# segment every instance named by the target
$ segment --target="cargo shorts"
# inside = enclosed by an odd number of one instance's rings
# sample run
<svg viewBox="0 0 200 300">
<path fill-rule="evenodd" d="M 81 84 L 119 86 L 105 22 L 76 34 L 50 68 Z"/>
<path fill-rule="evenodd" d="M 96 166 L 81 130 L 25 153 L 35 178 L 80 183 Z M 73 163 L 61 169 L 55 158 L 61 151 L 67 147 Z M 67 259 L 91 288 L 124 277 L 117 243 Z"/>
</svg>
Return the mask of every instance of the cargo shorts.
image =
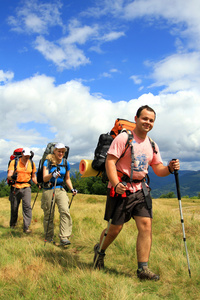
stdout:
<svg viewBox="0 0 200 300">
<path fill-rule="evenodd" d="M 111 197 L 110 194 L 110 189 L 107 189 L 107 199 L 105 213 L 104 218 L 107 222 L 108 221 L 112 218 L 112 224 L 115 225 L 121 225 L 127 222 L 132 218 L 134 219 L 135 216 L 139 216 L 144 217 L 153 218 L 152 212 L 152 208 L 148 209 L 143 191 L 144 190 L 140 190 L 134 193 L 129 192 L 131 191 L 126 191 L 126 197 L 122 197 L 121 195 L 116 195 L 115 197 Z"/>
</svg>

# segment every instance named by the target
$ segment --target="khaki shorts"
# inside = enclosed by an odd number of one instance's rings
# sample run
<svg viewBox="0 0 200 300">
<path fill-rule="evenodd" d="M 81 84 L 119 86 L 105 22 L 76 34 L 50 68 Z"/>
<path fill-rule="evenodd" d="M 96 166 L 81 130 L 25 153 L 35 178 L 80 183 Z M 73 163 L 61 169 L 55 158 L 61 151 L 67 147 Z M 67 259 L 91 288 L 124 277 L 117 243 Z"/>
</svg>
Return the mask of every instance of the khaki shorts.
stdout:
<svg viewBox="0 0 200 300">
<path fill-rule="evenodd" d="M 107 199 L 105 213 L 104 219 L 108 221 L 112 218 L 112 224 L 117 225 L 121 225 L 127 222 L 132 218 L 134 218 L 134 216 L 138 216 L 152 218 L 152 209 L 148 209 L 145 199 L 144 194 L 142 190 L 140 190 L 135 193 L 131 193 L 127 190 L 126 197 L 121 197 L 120 195 L 117 197 L 111 197 L 110 194 L 110 189 L 108 189 L 107 192 Z"/>
</svg>

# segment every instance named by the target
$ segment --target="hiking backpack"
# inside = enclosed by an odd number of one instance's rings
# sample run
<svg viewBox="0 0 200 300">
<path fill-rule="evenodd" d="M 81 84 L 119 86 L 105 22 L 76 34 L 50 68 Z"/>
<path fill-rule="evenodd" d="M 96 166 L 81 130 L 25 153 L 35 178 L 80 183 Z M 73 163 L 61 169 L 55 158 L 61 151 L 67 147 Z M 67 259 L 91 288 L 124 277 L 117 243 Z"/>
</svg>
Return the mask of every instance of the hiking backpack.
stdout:
<svg viewBox="0 0 200 300">
<path fill-rule="evenodd" d="M 102 134 L 100 135 L 96 149 L 95 148 L 94 158 L 92 162 L 92 168 L 100 173 L 105 171 L 105 162 L 107 154 L 107 152 L 112 142 L 117 135 L 123 131 L 126 131 L 128 134 L 128 139 L 126 144 L 127 144 L 126 148 L 128 148 L 128 143 L 129 145 L 132 140 L 131 135 L 131 131 L 134 129 L 136 124 L 125 119 L 123 119 L 118 118 L 115 122 L 114 126 L 110 132 L 111 133 Z"/>
<path fill-rule="evenodd" d="M 92 162 L 92 168 L 100 173 L 97 174 L 98 177 L 101 172 L 102 174 L 102 179 L 104 182 L 108 179 L 107 178 L 105 170 L 105 164 L 107 153 L 109 149 L 112 142 L 116 136 L 122 132 L 127 132 L 127 136 L 128 135 L 124 150 L 121 156 L 118 160 L 124 156 L 126 151 L 131 144 L 133 139 L 132 129 L 133 131 L 136 126 L 136 123 L 123 119 L 117 118 L 115 122 L 114 126 L 111 130 L 110 133 L 102 134 L 100 135 L 96 149 L 95 148 L 94 158 Z M 131 155 L 132 159 L 131 166 L 131 175 L 133 171 L 133 163 L 134 158 L 133 149 L 131 149 Z M 157 153 L 155 149 L 155 145 L 154 141 L 150 138 L 149 139 L 154 153 Z"/>
<path fill-rule="evenodd" d="M 14 167 L 14 171 L 13 175 L 16 171 L 18 162 L 20 157 L 22 157 L 22 154 L 23 148 L 18 148 L 14 150 L 13 153 L 10 157 L 10 159 L 8 163 L 8 168 L 12 160 L 15 160 Z M 32 159 L 34 155 L 34 154 L 31 150 L 30 162 L 31 161 L 32 169 L 33 171 L 33 163 Z M 15 184 L 15 181 L 11 180 L 10 181 L 7 177 L 7 181 L 8 185 L 12 185 Z"/>
<path fill-rule="evenodd" d="M 58 144 L 55 142 L 49 142 L 45 150 L 41 159 L 40 159 L 38 168 L 37 173 L 37 181 L 40 185 L 44 185 L 43 178 L 43 169 L 44 161 L 45 161 L 48 154 L 53 154 L 54 149 L 56 144 Z M 63 167 L 64 165 L 67 169 L 67 160 L 69 152 L 69 147 L 65 146 L 66 149 L 65 154 L 63 158 L 64 163 Z"/>
</svg>

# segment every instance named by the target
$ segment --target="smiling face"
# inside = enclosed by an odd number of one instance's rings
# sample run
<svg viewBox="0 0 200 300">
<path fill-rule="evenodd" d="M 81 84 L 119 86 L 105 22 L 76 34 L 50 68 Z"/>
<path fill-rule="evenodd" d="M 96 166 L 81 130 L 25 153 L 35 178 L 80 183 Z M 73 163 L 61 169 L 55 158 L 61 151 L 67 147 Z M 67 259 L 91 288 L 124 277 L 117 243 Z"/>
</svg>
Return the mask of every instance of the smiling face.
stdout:
<svg viewBox="0 0 200 300">
<path fill-rule="evenodd" d="M 65 149 L 55 149 L 54 152 L 55 156 L 58 161 L 61 161 L 64 156 L 65 152 Z"/>
<path fill-rule="evenodd" d="M 136 129 L 135 131 L 138 136 L 141 137 L 145 138 L 146 135 L 153 127 L 155 119 L 155 113 L 152 111 L 146 110 L 148 109 L 143 109 L 141 112 L 139 117 L 136 116 L 135 119 L 136 125 Z"/>
</svg>

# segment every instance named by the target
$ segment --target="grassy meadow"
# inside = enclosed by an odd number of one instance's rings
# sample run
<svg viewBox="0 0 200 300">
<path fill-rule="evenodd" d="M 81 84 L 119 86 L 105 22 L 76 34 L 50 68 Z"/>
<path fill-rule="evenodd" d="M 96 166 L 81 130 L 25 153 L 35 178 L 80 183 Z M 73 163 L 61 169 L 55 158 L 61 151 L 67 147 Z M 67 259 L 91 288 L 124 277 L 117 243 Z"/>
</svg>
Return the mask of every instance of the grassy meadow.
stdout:
<svg viewBox="0 0 200 300">
<path fill-rule="evenodd" d="M 133 220 L 126 224 L 117 239 L 107 250 L 105 260 L 105 267 L 103 271 L 93 270 L 93 247 L 99 239 L 100 234 L 107 224 L 103 219 L 106 196 L 86 195 L 79 194 L 74 197 L 70 210 L 73 221 L 73 234 L 71 238 L 71 245 L 66 249 L 47 243 L 44 247 L 43 222 L 43 213 L 40 207 L 41 194 L 39 194 L 33 210 L 33 215 L 31 227 L 32 231 L 30 235 L 24 234 L 22 228 L 22 213 L 20 204 L 18 227 L 14 229 L 9 229 L 10 205 L 8 198 L 0 198 L 1 203 L 0 214 L 0 233 L 1 247 L 0 270 L 0 299 L 32 299 L 36 300 L 57 299 L 89 300 L 110 299 L 120 300 L 139 299 L 182 299 L 200 299 L 200 200 L 182 199 L 183 214 L 191 271 L 191 279 L 189 276 L 178 203 L 178 199 L 153 199 L 154 216 L 153 223 L 153 242 L 149 266 L 152 270 L 159 273 L 161 278 L 159 282 L 139 281 L 136 275 L 137 264 L 136 257 L 136 244 L 137 230 Z M 59 215 L 56 208 L 55 223 L 55 240 L 59 241 L 58 235 L 59 225 Z M 32 202 L 35 198 L 35 194 L 32 194 Z"/>
</svg>

